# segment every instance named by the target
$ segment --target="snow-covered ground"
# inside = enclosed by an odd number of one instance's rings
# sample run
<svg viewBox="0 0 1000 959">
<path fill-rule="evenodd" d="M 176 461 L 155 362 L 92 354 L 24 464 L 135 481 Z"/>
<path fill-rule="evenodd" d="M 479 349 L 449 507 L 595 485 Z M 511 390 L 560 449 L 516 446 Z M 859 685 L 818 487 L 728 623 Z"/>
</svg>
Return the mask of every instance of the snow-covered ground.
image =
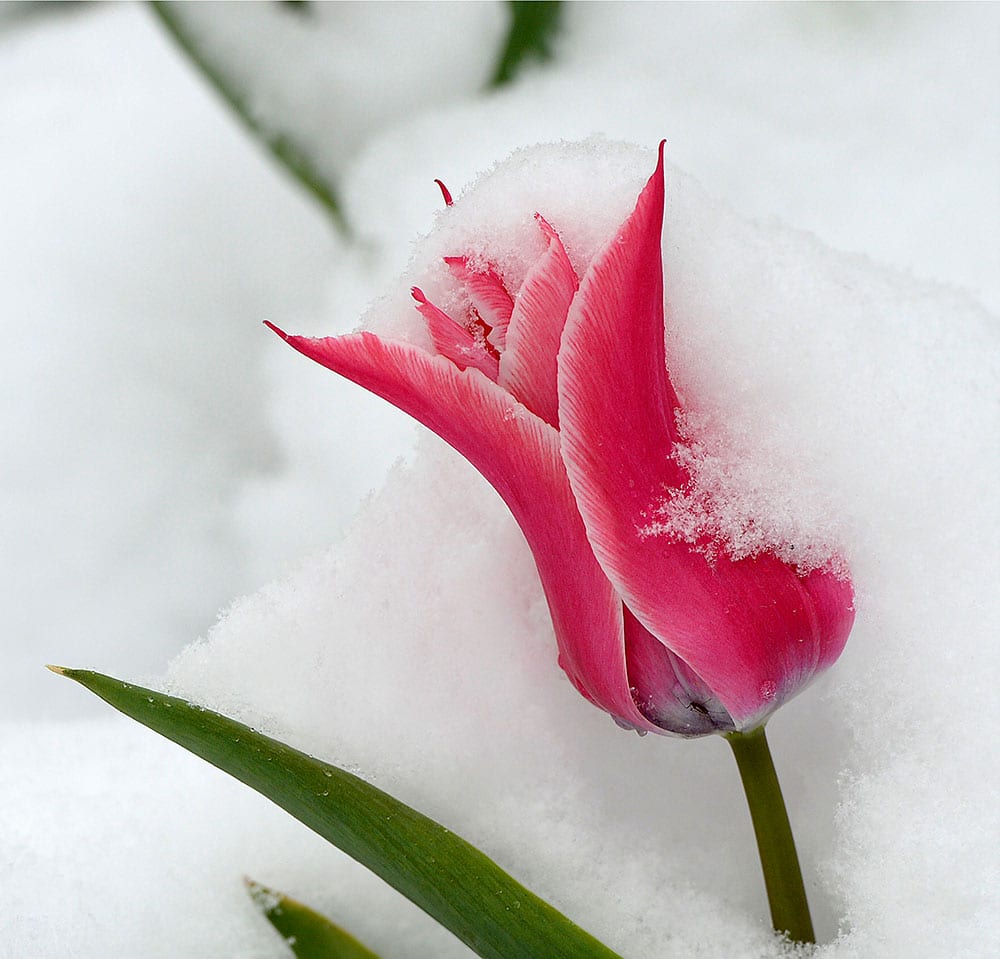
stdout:
<svg viewBox="0 0 1000 959">
<path fill-rule="evenodd" d="M 10 25 L 0 32 L 0 317 L 8 328 L 3 360 L 5 677 L 2 710 L 5 914 L 0 957 L 281 957 L 283 949 L 243 892 L 245 873 L 327 911 L 385 956 L 461 957 L 470 953 L 379 882 L 252 793 L 41 670 L 48 660 L 162 683 L 351 767 L 465 835 L 624 956 L 758 957 L 776 955 L 742 796 L 724 745 L 629 736 L 578 697 L 559 671 L 531 557 L 501 504 L 464 461 L 384 404 L 292 353 L 259 324 L 264 316 L 297 333 L 345 333 L 374 301 L 367 323 L 404 329 L 414 318 L 406 290 L 459 242 L 501 244 L 537 207 L 582 255 L 624 216 L 664 136 L 671 162 L 665 251 L 674 373 L 686 397 L 716 432 L 724 477 L 758 498 L 778 534 L 831 537 L 850 559 L 858 592 L 858 626 L 840 663 L 769 725 L 827 959 L 990 955 L 1000 937 L 997 885 L 997 674 L 1000 393 L 1000 8 L 991 5 L 569 5 L 555 63 L 494 94 L 477 94 L 499 37 L 500 11 L 411 5 L 400 28 L 425 54 L 399 83 L 404 57 L 384 7 L 326 8 L 319 37 L 347 29 L 372 51 L 350 70 L 320 72 L 278 7 L 239 23 L 238 63 L 256 62 L 261 103 L 307 102 L 296 123 L 329 159 L 359 237 L 347 245 L 220 106 L 141 7 L 112 4 Z M 550 152 L 524 154 L 463 195 L 466 186 L 517 147 L 596 134 L 641 144 L 645 152 L 592 143 L 555 168 Z M 222 37 L 247 11 L 228 4 L 204 13 Z M 262 36 L 296 55 L 257 58 Z M 460 198 L 443 216 L 435 176 Z M 413 239 L 435 227 L 408 267 Z M 215 611 L 246 593 L 215 627 Z M 339 109 L 371 97 L 377 110 Z"/>
</svg>

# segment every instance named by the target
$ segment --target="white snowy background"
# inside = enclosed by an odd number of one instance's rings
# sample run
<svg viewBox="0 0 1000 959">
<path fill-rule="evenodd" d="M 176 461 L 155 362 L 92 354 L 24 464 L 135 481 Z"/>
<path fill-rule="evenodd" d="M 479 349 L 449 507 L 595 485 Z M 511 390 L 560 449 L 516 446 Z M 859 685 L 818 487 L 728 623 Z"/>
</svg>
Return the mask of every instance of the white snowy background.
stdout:
<svg viewBox="0 0 1000 959">
<path fill-rule="evenodd" d="M 737 510 L 753 507 L 775 537 L 833 540 L 853 565 L 859 621 L 841 662 L 769 724 L 826 959 L 989 957 L 1000 939 L 997 735 L 1000 423 L 1000 8 L 992 5 L 569 5 L 554 62 L 497 93 L 481 94 L 503 34 L 503 7 L 489 4 L 332 5 L 312 33 L 275 5 L 205 7 L 201 21 L 274 117 L 290 109 L 340 181 L 357 239 L 348 245 L 237 125 L 141 6 L 113 4 L 30 18 L 6 7 L 0 20 L 0 275 L 4 657 L 0 767 L 3 957 L 275 957 L 288 954 L 243 891 L 244 873 L 326 911 L 387 958 L 471 955 L 414 907 L 261 798 L 40 668 L 52 661 L 146 680 L 219 708 L 357 771 L 461 833 L 625 957 L 776 957 L 750 828 L 729 750 L 717 739 L 688 742 L 626 734 L 577 696 L 560 672 L 530 557 L 504 507 L 464 461 L 384 404 L 293 353 L 259 324 L 265 316 L 294 333 L 346 333 L 361 320 L 402 330 L 414 322 L 406 287 L 464 240 L 500 245 L 540 208 L 581 258 L 625 216 L 665 136 L 671 161 L 665 245 L 672 369 L 688 402 L 718 441 L 704 467 Z M 441 214 L 435 176 L 458 194 L 517 147 L 595 134 L 642 145 L 548 149 L 514 158 Z"/>
</svg>

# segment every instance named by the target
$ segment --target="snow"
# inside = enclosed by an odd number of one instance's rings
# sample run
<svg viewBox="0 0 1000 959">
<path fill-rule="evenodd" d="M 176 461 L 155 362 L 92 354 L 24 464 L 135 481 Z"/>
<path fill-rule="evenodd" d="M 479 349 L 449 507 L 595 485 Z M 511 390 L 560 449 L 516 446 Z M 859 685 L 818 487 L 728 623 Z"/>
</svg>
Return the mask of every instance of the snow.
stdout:
<svg viewBox="0 0 1000 959">
<path fill-rule="evenodd" d="M 4 602 L 10 622 L 2 730 L 6 925 L 0 956 L 283 956 L 243 889 L 244 873 L 327 912 L 382 955 L 461 957 L 470 953 L 385 886 L 254 794 L 39 669 L 44 660 L 148 678 L 350 767 L 464 835 L 624 956 L 775 957 L 749 824 L 728 750 L 717 739 L 687 743 L 625 734 L 577 695 L 556 667 L 546 611 L 525 543 L 498 499 L 460 457 L 380 402 L 291 352 L 258 324 L 266 316 L 291 332 L 339 333 L 363 324 L 415 340 L 424 335 L 407 289 L 415 281 L 444 304 L 458 294 L 440 256 L 473 252 L 498 264 L 515 284 L 540 246 L 535 209 L 560 231 L 578 268 L 629 210 L 663 135 L 671 158 L 665 242 L 670 368 L 687 407 L 700 504 L 710 503 L 721 536 L 847 557 L 858 592 L 858 625 L 840 662 L 769 725 L 826 958 L 987 956 L 1000 936 L 996 862 L 997 605 L 1000 180 L 1000 17 L 994 7 L 824 5 L 570 5 L 556 63 L 492 95 L 442 94 L 441 76 L 473 85 L 494 44 L 498 10 L 488 3 L 452 22 L 457 64 L 412 71 L 403 103 L 399 73 L 320 73 L 306 47 L 282 82 L 261 69 L 263 95 L 353 82 L 392 110 L 346 116 L 342 151 L 322 137 L 323 97 L 302 112 L 302 129 L 336 166 L 359 242 L 348 247 L 254 148 L 139 8 L 116 6 L 7 26 L 0 36 L 0 125 L 19 134 L 0 159 L 6 194 L 0 281 L 9 334 L 4 359 Z M 381 21 L 369 36 L 387 58 L 399 54 L 384 8 L 356 5 L 353 22 Z M 407 32 L 438 29 L 437 8 L 407 5 Z M 598 133 L 643 147 L 600 141 L 510 151 Z M 237 58 L 251 64 L 261 34 L 251 27 Z M 443 211 L 435 176 L 457 196 Z M 205 23 L 223 37 L 224 19 L 208 10 Z M 241 593 L 216 626 L 213 612 Z"/>
<path fill-rule="evenodd" d="M 362 144 L 380 128 L 427 104 L 472 98 L 489 81 L 494 65 L 490 52 L 499 48 L 507 20 L 501 3 L 466 3 L 452 1 L 432 4 L 383 4 L 317 3 L 302 7 L 277 3 L 242 3 L 238 31 L 233 31 L 229 4 L 214 2 L 177 5 L 171 10 L 214 61 L 224 63 L 227 80 L 246 92 L 250 113 L 267 130 L 279 135 L 290 122 L 324 175 L 335 179 Z"/>
</svg>

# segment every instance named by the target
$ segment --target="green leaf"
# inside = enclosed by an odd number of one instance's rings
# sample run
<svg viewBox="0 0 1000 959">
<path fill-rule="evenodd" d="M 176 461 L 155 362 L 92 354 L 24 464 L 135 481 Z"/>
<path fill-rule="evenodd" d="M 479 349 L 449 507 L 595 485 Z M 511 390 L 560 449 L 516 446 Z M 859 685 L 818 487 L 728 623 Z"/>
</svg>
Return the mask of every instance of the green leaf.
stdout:
<svg viewBox="0 0 1000 959">
<path fill-rule="evenodd" d="M 513 879 L 479 850 L 437 823 L 348 772 L 314 758 L 203 707 L 91 671 L 49 667 L 78 682 L 121 711 L 254 788 L 389 883 L 485 959 L 621 959 L 617 955 Z"/>
<path fill-rule="evenodd" d="M 506 41 L 490 84 L 493 88 L 508 84 L 526 63 L 532 60 L 546 62 L 552 58 L 551 43 L 561 27 L 562 8 L 559 0 L 508 0 L 510 24 Z"/>
<path fill-rule="evenodd" d="M 231 108 L 246 128 L 273 156 L 322 206 L 336 227 L 346 236 L 350 232 L 335 185 L 321 174 L 307 149 L 290 133 L 268 129 L 258 121 L 250 107 L 248 98 L 238 85 L 211 56 L 195 32 L 188 28 L 179 9 L 184 5 L 164 0 L 151 0 L 150 6 L 163 26 L 204 77 Z"/>
<path fill-rule="evenodd" d="M 248 879 L 246 883 L 251 896 L 273 927 L 282 936 L 297 959 L 379 959 L 379 957 L 348 933 L 320 914 L 291 898 Z"/>
</svg>

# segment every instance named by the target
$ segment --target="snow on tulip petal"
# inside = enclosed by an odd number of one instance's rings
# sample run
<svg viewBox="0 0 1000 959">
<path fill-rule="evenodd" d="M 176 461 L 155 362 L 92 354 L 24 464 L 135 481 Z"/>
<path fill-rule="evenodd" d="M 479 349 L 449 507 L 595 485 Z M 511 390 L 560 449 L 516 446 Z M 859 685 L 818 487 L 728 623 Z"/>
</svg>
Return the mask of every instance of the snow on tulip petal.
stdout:
<svg viewBox="0 0 1000 959">
<path fill-rule="evenodd" d="M 429 301 L 418 287 L 413 287 L 411 292 L 417 303 L 417 309 L 426 320 L 429 333 L 438 353 L 455 363 L 459 369 L 473 368 L 478 369 L 493 381 L 497 381 L 499 368 L 497 357 L 487 351 L 484 344 L 479 343 L 471 332 Z"/>
<path fill-rule="evenodd" d="M 541 216 L 536 214 L 536 218 L 548 242 L 547 251 L 530 269 L 515 299 L 506 337 L 506 346 L 501 356 L 498 382 L 549 424 L 558 428 L 557 357 L 566 316 L 578 286 L 578 281 L 558 234 Z"/>
<path fill-rule="evenodd" d="M 585 696 L 627 726 L 648 732 L 657 730 L 633 704 L 626 672 L 621 604 L 593 555 L 559 456 L 559 434 L 498 386 L 473 370 L 460 371 L 451 361 L 403 343 L 385 342 L 370 332 L 319 339 L 287 335 L 268 322 L 268 326 L 299 352 L 385 399 L 424 424 L 469 460 L 502 497 L 522 530 L 534 556 L 559 644 L 559 664 Z"/>
<path fill-rule="evenodd" d="M 559 357 L 559 410 L 564 461 L 591 543 L 602 567 L 637 619 L 711 688 L 740 728 L 752 728 L 839 656 L 853 620 L 851 582 L 823 569 L 804 575 L 766 552 L 734 563 L 723 554 L 711 559 L 694 544 L 651 531 L 653 519 L 688 478 L 670 455 L 677 435 L 675 412 L 678 402 L 665 366 L 661 236 L 664 195 L 662 145 L 659 163 L 626 223 L 588 268 L 567 319 Z"/>
<path fill-rule="evenodd" d="M 490 327 L 489 341 L 496 350 L 502 353 L 506 346 L 506 335 L 513 308 L 513 301 L 500 276 L 492 269 L 481 271 L 473 269 L 469 257 L 445 257 L 444 260 L 456 278 L 468 287 L 475 308 L 486 325 Z"/>
</svg>

